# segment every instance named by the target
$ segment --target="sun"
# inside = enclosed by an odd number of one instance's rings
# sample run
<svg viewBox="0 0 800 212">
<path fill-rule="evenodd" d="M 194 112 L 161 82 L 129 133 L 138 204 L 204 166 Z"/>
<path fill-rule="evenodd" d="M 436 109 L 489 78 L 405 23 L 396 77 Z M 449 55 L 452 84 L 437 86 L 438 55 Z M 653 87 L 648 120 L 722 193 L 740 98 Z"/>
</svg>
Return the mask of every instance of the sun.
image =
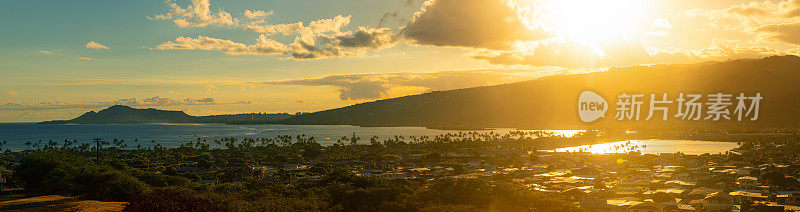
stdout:
<svg viewBox="0 0 800 212">
<path fill-rule="evenodd" d="M 544 0 L 537 5 L 542 7 L 540 17 L 540 24 L 543 29 L 554 33 L 560 36 L 582 43 L 592 45 L 598 45 L 620 39 L 632 39 L 644 32 L 647 25 L 652 19 L 648 17 L 649 11 L 648 1 L 638 0 Z"/>
</svg>

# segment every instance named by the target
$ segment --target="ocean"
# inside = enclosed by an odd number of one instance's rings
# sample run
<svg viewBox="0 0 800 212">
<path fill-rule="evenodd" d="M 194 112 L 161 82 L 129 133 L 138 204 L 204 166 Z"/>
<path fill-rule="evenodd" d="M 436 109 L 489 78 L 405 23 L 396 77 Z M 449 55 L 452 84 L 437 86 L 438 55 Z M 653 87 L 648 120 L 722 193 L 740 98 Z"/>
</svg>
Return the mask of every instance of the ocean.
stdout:
<svg viewBox="0 0 800 212">
<path fill-rule="evenodd" d="M 195 141 L 199 138 L 209 141 L 226 137 L 245 138 L 273 138 L 280 135 L 287 135 L 291 136 L 302 135 L 311 136 L 324 145 L 333 143 L 338 139 L 344 136 L 350 137 L 354 134 L 360 138 L 360 143 L 369 143 L 369 138 L 376 136 L 382 139 L 392 138 L 396 135 L 408 136 L 434 136 L 448 133 L 469 132 L 487 132 L 506 133 L 515 129 L 467 130 L 445 130 L 429 129 L 422 127 L 364 127 L 341 125 L 231 125 L 211 123 L 207 124 L 105 124 L 81 125 L 77 124 L 59 125 L 36 125 L 32 123 L 0 123 L 0 142 L 8 142 L 3 146 L 3 150 L 8 149 L 15 151 L 24 150 L 32 147 L 26 146 L 26 142 L 36 143 L 40 140 L 44 143 L 51 141 L 62 143 L 65 139 L 71 141 L 77 140 L 78 144 L 83 143 L 91 143 L 95 137 L 110 141 L 117 139 L 124 139 L 129 146 L 140 144 L 144 147 L 152 146 L 154 141 L 166 147 L 178 147 L 182 142 Z M 576 130 L 550 130 L 548 131 L 558 135 L 572 136 L 579 131 Z M 140 141 L 133 145 L 132 141 L 137 140 Z"/>
<path fill-rule="evenodd" d="M 53 140 L 61 144 L 65 140 L 78 141 L 77 145 L 84 143 L 91 143 L 95 137 L 111 142 L 115 139 L 125 140 L 130 149 L 140 145 L 145 148 L 159 144 L 165 147 L 178 147 L 184 142 L 195 141 L 199 138 L 208 140 L 210 144 L 215 140 L 227 137 L 244 138 L 273 138 L 281 135 L 314 137 L 318 141 L 324 145 L 333 144 L 338 139 L 344 136 L 350 137 L 355 134 L 362 144 L 368 144 L 371 137 L 376 136 L 381 140 L 392 138 L 397 134 L 407 138 L 411 136 L 427 136 L 431 137 L 448 133 L 471 132 L 487 133 L 491 131 L 502 134 L 515 130 L 510 128 L 479 130 L 446 130 L 430 129 L 422 127 L 364 127 L 341 125 L 230 125 L 213 123 L 205 124 L 107 124 L 85 125 L 76 124 L 60 125 L 37 125 L 33 123 L 0 123 L 0 142 L 6 143 L 2 146 L 2 150 L 18 151 L 35 148 L 31 145 L 26 145 L 27 142 L 36 143 L 41 140 L 43 145 Z M 737 147 L 736 143 L 728 142 L 665 140 L 656 139 L 644 141 L 633 141 L 634 145 L 638 145 L 637 149 L 645 153 L 673 153 L 679 151 L 690 154 L 719 153 Z M 608 149 L 628 141 L 620 141 L 612 144 L 563 148 L 556 151 L 577 151 L 582 150 L 595 153 L 623 152 L 627 149 Z M 542 130 L 556 135 L 571 136 L 581 132 L 581 130 Z M 641 147 L 650 144 L 648 148 Z"/>
</svg>

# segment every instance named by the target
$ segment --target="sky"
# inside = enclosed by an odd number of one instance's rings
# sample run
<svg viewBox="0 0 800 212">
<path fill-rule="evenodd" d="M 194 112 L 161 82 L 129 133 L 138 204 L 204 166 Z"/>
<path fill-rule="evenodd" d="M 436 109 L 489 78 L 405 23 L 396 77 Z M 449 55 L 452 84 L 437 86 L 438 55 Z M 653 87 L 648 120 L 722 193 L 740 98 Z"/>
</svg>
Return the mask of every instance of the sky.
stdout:
<svg viewBox="0 0 800 212">
<path fill-rule="evenodd" d="M 631 0 L 307 0 L 300 1 L 212 0 L 149 0 L 127 1 L 86 0 L 78 1 L 5 0 L 0 5 L 0 122 L 28 122 L 73 118 L 85 112 L 119 104 L 142 108 L 182 110 L 192 115 L 228 114 L 257 112 L 270 113 L 312 112 L 381 99 L 435 91 L 516 82 L 544 76 L 602 71 L 614 66 L 689 63 L 800 54 L 800 1 L 662 0 L 649 1 Z"/>
</svg>

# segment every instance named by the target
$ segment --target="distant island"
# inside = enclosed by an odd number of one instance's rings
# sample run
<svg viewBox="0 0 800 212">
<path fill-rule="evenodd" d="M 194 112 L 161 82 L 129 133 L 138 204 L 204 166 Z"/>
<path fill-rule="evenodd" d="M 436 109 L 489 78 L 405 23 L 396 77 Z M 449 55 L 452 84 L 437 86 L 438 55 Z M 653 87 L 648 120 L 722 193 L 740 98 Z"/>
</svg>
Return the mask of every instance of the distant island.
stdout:
<svg viewBox="0 0 800 212">
<path fill-rule="evenodd" d="M 150 108 L 146 109 L 138 109 L 122 105 L 115 105 L 97 112 L 91 111 L 80 116 L 69 120 L 60 120 L 40 122 L 39 124 L 129 124 L 152 123 L 216 123 L 239 124 L 245 124 L 253 122 L 264 123 L 276 123 L 294 115 L 286 113 L 277 113 L 273 114 L 261 113 L 233 114 L 227 115 L 191 116 L 182 111 L 176 111 L 162 110 Z"/>
<path fill-rule="evenodd" d="M 746 59 L 722 62 L 710 62 L 695 64 L 658 65 L 611 68 L 607 71 L 584 74 L 560 75 L 515 83 L 441 91 L 374 101 L 329 110 L 293 115 L 285 113 L 273 114 L 256 113 L 246 114 L 203 116 L 190 116 L 183 112 L 152 109 L 137 109 L 118 105 L 96 112 L 90 112 L 70 120 L 41 122 L 47 124 L 160 123 L 204 123 L 259 124 L 320 125 L 388 126 L 415 126 L 439 129 L 457 129 L 461 130 L 493 128 L 545 129 L 622 128 L 682 128 L 705 129 L 728 128 L 742 129 L 749 128 L 782 128 L 800 125 L 800 76 L 800 56 L 772 56 L 760 59 Z M 742 92 L 751 95 L 757 93 L 764 97 L 758 121 L 685 121 L 681 120 L 619 121 L 613 120 L 616 96 L 625 92 L 640 92 L 649 98 L 650 93 L 669 93 L 672 100 L 680 93 L 711 94 L 721 92 L 735 94 Z M 593 123 L 583 123 L 578 119 L 576 106 L 578 93 L 585 90 L 592 90 L 610 100 L 607 118 Z M 647 117 L 647 106 L 643 106 L 642 116 Z M 671 108 L 673 114 L 677 108 Z"/>
</svg>

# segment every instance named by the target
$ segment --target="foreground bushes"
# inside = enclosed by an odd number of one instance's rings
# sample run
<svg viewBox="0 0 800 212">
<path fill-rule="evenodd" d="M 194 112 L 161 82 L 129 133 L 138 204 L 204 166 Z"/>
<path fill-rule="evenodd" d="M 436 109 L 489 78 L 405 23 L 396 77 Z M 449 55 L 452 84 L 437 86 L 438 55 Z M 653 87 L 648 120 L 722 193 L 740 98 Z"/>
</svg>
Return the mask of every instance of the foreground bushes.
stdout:
<svg viewBox="0 0 800 212">
<path fill-rule="evenodd" d="M 217 208 L 206 201 L 189 195 L 179 193 L 172 190 L 162 189 L 156 189 L 155 191 L 135 197 L 124 210 L 129 211 L 190 211 L 205 212 L 222 211 L 218 208 Z"/>
<path fill-rule="evenodd" d="M 54 194 L 83 195 L 87 198 L 108 201 L 126 201 L 133 197 L 148 192 L 149 186 L 135 177 L 124 171 L 115 169 L 107 165 L 99 165 L 85 157 L 58 151 L 37 151 L 22 157 L 16 174 L 22 181 L 27 191 L 38 194 Z"/>
<path fill-rule="evenodd" d="M 470 179 L 407 180 L 388 181 L 370 177 L 355 176 L 346 169 L 323 163 L 312 168 L 313 172 L 325 176 L 319 179 L 294 179 L 289 183 L 272 183 L 255 180 L 245 180 L 215 185 L 202 185 L 190 182 L 187 178 L 133 169 L 118 161 L 98 164 L 78 152 L 64 151 L 33 151 L 22 156 L 15 176 L 22 181 L 27 191 L 36 194 L 64 194 L 105 201 L 129 201 L 128 211 L 422 211 L 526 211 L 530 210 L 551 211 L 562 211 L 574 209 L 567 203 L 544 196 L 521 185 L 504 183 L 486 178 Z"/>
</svg>

